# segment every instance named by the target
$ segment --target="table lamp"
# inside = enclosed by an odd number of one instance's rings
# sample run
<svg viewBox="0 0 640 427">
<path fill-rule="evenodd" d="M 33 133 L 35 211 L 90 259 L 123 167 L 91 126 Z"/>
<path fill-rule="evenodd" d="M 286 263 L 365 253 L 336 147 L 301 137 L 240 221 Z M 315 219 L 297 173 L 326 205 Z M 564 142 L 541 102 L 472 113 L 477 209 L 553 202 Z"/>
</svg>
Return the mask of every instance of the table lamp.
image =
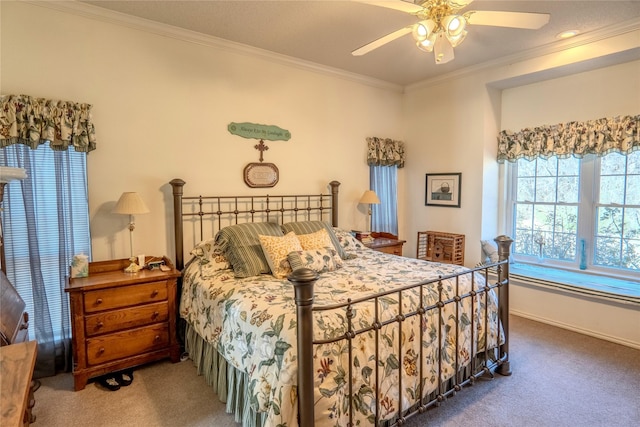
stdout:
<svg viewBox="0 0 640 427">
<path fill-rule="evenodd" d="M 359 201 L 360 204 L 368 204 L 368 229 L 367 231 L 371 232 L 371 221 L 372 211 L 371 204 L 380 204 L 380 200 L 376 194 L 373 190 L 366 190 Z"/>
<path fill-rule="evenodd" d="M 28 177 L 24 168 L 0 166 L 0 211 L 3 210 L 1 206 L 3 202 L 4 196 L 5 185 L 13 180 L 22 180 Z M 6 264 L 4 248 L 3 233 L 1 217 L 0 218 L 0 270 L 6 274 Z"/>
<path fill-rule="evenodd" d="M 133 245 L 133 232 L 135 228 L 134 215 L 149 213 L 149 209 L 148 208 L 140 196 L 135 192 L 124 192 L 118 201 L 112 212 L 118 214 L 125 214 L 129 215 L 130 246 L 131 255 L 130 258 L 131 263 L 124 271 L 128 273 L 136 273 L 143 267 L 135 263 L 136 259 L 134 256 Z"/>
</svg>

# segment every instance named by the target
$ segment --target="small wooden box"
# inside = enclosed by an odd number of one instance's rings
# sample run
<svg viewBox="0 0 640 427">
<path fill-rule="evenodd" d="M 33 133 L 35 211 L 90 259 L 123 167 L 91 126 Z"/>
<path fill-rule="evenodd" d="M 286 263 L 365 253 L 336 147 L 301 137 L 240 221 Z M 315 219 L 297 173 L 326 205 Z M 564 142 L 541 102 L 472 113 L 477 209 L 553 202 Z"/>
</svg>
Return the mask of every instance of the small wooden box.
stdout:
<svg viewBox="0 0 640 427">
<path fill-rule="evenodd" d="M 422 232 L 418 232 L 417 258 L 430 261 L 461 265 L 464 265 L 465 235 L 461 234 L 450 233 L 431 231 L 426 231 Z"/>
</svg>

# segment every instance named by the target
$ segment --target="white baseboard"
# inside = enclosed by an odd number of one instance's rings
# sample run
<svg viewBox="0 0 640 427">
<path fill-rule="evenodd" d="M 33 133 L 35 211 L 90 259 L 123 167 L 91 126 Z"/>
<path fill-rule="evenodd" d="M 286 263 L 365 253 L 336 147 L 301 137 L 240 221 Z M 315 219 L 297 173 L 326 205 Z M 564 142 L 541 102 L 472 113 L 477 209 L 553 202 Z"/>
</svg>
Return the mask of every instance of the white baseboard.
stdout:
<svg viewBox="0 0 640 427">
<path fill-rule="evenodd" d="M 624 339 L 624 338 L 603 334 L 598 332 L 581 328 L 574 325 L 567 324 L 556 320 L 541 317 L 517 310 L 510 309 L 510 314 L 525 318 L 572 331 L 597 338 L 640 350 L 640 343 Z"/>
</svg>

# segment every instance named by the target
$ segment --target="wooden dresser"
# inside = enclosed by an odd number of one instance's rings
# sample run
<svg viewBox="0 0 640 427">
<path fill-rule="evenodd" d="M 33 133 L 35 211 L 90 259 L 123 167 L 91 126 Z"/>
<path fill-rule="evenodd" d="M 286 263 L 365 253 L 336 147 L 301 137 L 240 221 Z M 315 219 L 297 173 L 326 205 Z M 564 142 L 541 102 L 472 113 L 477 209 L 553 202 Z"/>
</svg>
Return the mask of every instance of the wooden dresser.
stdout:
<svg viewBox="0 0 640 427">
<path fill-rule="evenodd" d="M 176 337 L 176 285 L 180 272 L 175 269 L 168 259 L 164 258 L 165 265 L 169 267 L 169 271 L 143 269 L 136 273 L 127 273 L 123 271 L 130 263 L 128 259 L 89 263 L 89 277 L 71 278 L 65 290 L 70 295 L 73 341 L 73 370 L 75 391 L 83 389 L 90 378 L 168 357 L 174 362 L 179 361 L 180 347 Z"/>
<path fill-rule="evenodd" d="M 374 239 L 373 241 L 366 243 L 363 242 L 364 245 L 374 250 L 381 252 L 402 256 L 402 252 L 403 244 L 407 241 L 403 240 L 398 240 L 397 236 L 387 233 L 382 233 L 372 232 L 371 235 Z"/>
</svg>

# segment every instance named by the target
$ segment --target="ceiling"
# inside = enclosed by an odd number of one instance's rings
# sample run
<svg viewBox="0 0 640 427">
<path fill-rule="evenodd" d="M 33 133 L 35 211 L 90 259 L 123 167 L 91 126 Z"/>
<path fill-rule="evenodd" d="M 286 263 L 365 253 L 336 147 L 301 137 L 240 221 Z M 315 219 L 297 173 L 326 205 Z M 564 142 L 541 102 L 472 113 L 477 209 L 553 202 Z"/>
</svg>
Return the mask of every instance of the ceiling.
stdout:
<svg viewBox="0 0 640 427">
<path fill-rule="evenodd" d="M 365 76 L 396 85 L 405 86 L 487 62 L 493 62 L 534 49 L 552 49 L 554 44 L 567 43 L 556 38 L 558 32 L 576 28 L 583 38 L 594 32 L 624 23 L 637 22 L 640 15 L 640 1 L 492 1 L 476 0 L 464 10 L 491 10 L 548 13 L 551 21 L 539 30 L 514 29 L 485 26 L 469 26 L 466 40 L 455 49 L 455 59 L 447 64 L 436 65 L 432 54 L 417 49 L 410 35 L 406 35 L 363 56 L 357 57 L 350 55 L 352 51 L 386 34 L 416 22 L 418 18 L 402 12 L 357 1 L 339 0 L 290 0 L 286 1 L 212 0 L 187 1 L 146 0 L 142 1 L 87 1 L 83 2 L 99 7 L 219 38 L 352 73 Z"/>
</svg>

